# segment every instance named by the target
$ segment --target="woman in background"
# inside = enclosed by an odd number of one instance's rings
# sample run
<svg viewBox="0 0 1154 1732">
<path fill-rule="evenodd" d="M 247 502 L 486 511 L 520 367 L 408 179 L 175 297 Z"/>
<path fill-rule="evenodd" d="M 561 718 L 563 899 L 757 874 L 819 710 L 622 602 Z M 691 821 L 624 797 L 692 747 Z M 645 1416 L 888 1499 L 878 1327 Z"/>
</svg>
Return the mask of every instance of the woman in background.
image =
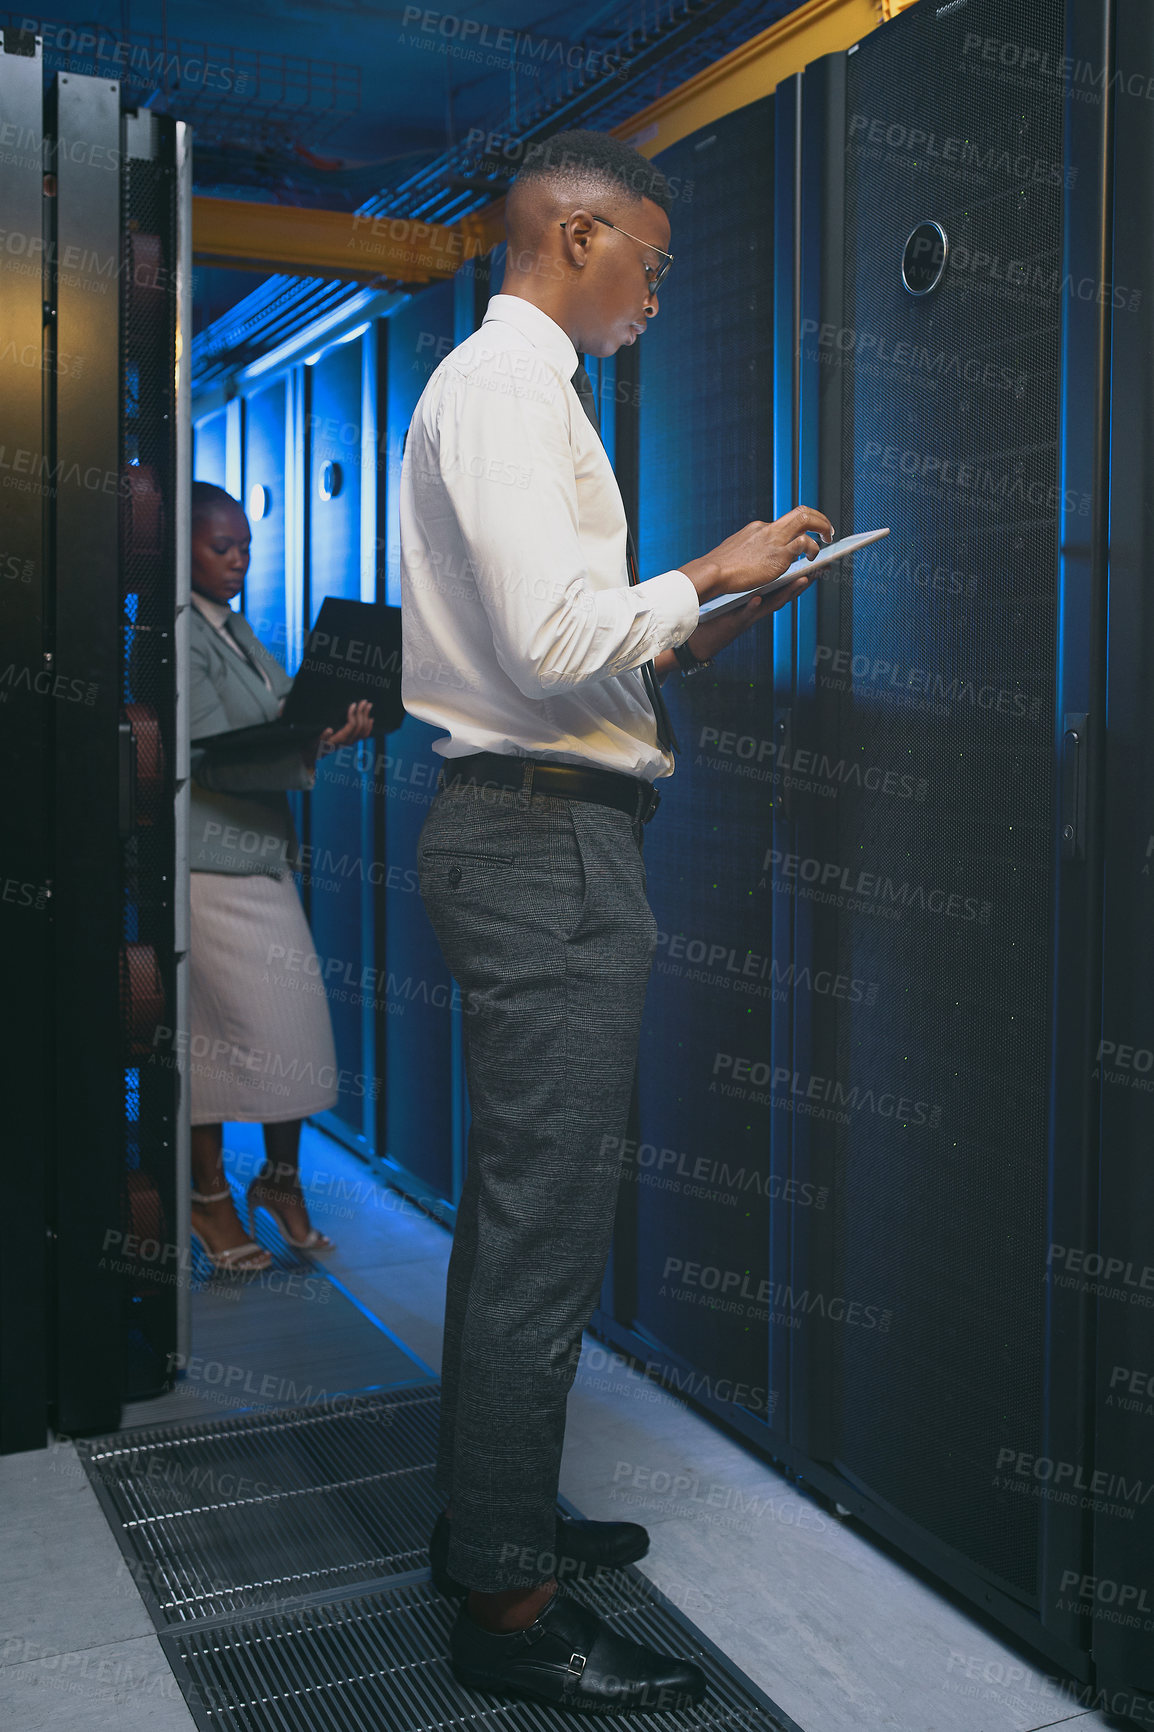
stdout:
<svg viewBox="0 0 1154 1732">
<path fill-rule="evenodd" d="M 272 1259 L 250 1237 L 258 1206 L 273 1214 L 287 1243 L 302 1251 L 325 1251 L 333 1244 L 310 1223 L 298 1173 L 301 1120 L 332 1106 L 337 1100 L 335 1048 L 323 983 L 306 974 L 278 975 L 278 958 L 314 949 L 293 876 L 297 843 L 286 790 L 313 788 L 318 757 L 372 733 L 371 704 L 353 704 L 340 731 L 327 730 L 306 752 L 298 748 L 220 757 L 194 748 L 190 832 L 191 900 L 189 1069 L 192 1135 L 192 1227 L 215 1269 L 249 1273 L 268 1267 Z M 192 484 L 189 736 L 195 741 L 276 719 L 292 682 L 230 603 L 241 590 L 249 562 L 251 530 L 242 506 L 221 487 L 196 481 Z M 240 1223 L 223 1170 L 223 1127 L 226 1120 L 262 1123 L 266 1162 L 248 1189 L 249 1231 Z"/>
</svg>

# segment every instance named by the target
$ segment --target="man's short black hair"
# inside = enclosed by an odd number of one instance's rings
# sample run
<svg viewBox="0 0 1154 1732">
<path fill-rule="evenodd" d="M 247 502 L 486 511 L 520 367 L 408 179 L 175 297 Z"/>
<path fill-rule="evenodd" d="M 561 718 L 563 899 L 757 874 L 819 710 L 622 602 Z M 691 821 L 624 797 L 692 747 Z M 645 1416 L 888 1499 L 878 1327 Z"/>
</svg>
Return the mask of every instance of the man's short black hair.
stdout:
<svg viewBox="0 0 1154 1732">
<path fill-rule="evenodd" d="M 569 174 L 575 179 L 587 179 L 601 184 L 607 193 L 615 193 L 635 203 L 647 197 L 669 215 L 673 195 L 666 177 L 634 148 L 607 134 L 584 130 L 570 130 L 552 135 L 549 139 L 529 146 L 514 185 L 547 178 L 557 178 Z"/>
</svg>

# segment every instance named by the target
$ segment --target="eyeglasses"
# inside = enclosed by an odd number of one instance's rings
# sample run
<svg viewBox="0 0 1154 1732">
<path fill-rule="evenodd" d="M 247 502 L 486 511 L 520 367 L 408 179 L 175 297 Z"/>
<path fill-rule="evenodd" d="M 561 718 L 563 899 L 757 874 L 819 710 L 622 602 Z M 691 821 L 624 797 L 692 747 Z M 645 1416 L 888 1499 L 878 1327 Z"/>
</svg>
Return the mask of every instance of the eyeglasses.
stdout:
<svg viewBox="0 0 1154 1732">
<path fill-rule="evenodd" d="M 648 264 L 643 265 L 647 275 L 649 297 L 654 297 L 667 276 L 673 261 L 673 255 L 650 242 L 629 233 L 613 222 L 591 213 L 595 220 L 661 255 L 665 262 L 656 269 Z M 561 221 L 560 226 L 564 230 L 567 224 Z"/>
</svg>

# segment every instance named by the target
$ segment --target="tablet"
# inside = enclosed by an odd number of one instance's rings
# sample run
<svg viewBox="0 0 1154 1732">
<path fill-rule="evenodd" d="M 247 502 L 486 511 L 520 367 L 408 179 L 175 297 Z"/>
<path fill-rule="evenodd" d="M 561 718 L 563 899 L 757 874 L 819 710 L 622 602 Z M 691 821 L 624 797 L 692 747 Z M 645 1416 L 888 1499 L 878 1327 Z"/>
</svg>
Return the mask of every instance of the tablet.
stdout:
<svg viewBox="0 0 1154 1732">
<path fill-rule="evenodd" d="M 744 605 L 752 596 L 770 594 L 789 585 L 802 573 L 818 571 L 823 566 L 852 554 L 861 548 L 889 534 L 888 527 L 845 537 L 821 548 L 815 558 L 800 557 L 777 578 L 766 584 L 741 592 L 721 595 L 700 606 L 699 619 L 717 617 Z"/>
</svg>

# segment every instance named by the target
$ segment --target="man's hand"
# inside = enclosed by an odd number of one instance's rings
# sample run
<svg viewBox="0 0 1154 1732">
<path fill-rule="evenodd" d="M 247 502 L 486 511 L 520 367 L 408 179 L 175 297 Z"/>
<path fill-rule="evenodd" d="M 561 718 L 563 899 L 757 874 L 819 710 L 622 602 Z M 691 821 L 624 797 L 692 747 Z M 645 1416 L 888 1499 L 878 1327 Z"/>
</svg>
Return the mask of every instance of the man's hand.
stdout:
<svg viewBox="0 0 1154 1732">
<path fill-rule="evenodd" d="M 691 651 L 700 660 L 708 662 L 744 632 L 776 611 L 788 605 L 813 581 L 814 574 L 803 573 L 781 589 L 765 596 L 755 595 L 746 603 L 719 617 L 707 616 L 686 641 Z M 659 682 L 679 669 L 673 651 L 669 649 L 655 659 L 655 669 Z"/>
<path fill-rule="evenodd" d="M 305 752 L 306 764 L 315 765 L 316 761 L 342 746 L 360 741 L 372 735 L 372 703 L 366 699 L 349 705 L 346 721 L 339 730 L 328 729 L 323 732 L 311 748 Z"/>
<path fill-rule="evenodd" d="M 826 516 L 813 508 L 800 506 L 773 522 L 752 521 L 703 557 L 679 566 L 695 585 L 702 603 L 722 595 L 750 590 L 779 578 L 793 562 L 802 557 L 812 559 L 820 551 L 820 541 L 833 542 L 834 528 Z M 803 586 L 799 578 L 797 587 L 791 583 L 781 595 L 769 598 L 771 612 L 791 601 Z"/>
<path fill-rule="evenodd" d="M 817 574 L 802 573 L 788 584 L 768 595 L 751 597 L 749 601 L 718 618 L 706 617 L 687 641 L 692 652 L 701 660 L 710 660 L 736 638 L 761 620 L 791 603 L 809 586 Z"/>
</svg>

